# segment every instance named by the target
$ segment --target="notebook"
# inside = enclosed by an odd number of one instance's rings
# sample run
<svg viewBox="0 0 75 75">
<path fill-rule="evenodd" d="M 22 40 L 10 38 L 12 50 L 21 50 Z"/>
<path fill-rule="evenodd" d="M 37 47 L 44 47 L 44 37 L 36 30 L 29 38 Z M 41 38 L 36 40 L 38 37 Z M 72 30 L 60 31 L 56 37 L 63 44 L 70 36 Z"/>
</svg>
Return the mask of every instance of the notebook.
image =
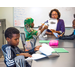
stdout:
<svg viewBox="0 0 75 75">
<path fill-rule="evenodd" d="M 54 52 L 57 51 L 59 53 L 70 53 L 68 51 L 63 48 L 54 48 L 52 49 L 56 50 L 52 52 L 52 53 L 56 53 Z"/>
<path fill-rule="evenodd" d="M 40 40 L 39 43 L 49 43 L 51 41 L 45 40 Z"/>
</svg>

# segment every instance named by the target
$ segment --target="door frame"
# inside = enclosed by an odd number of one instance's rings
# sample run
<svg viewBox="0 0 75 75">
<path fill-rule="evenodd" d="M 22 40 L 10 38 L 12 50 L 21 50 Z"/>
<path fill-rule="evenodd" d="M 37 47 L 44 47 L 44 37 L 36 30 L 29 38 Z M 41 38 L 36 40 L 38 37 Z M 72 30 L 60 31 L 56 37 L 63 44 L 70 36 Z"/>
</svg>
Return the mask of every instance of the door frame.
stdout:
<svg viewBox="0 0 75 75">
<path fill-rule="evenodd" d="M 2 25 L 2 39 L 3 37 L 2 41 L 2 45 L 5 44 L 6 44 L 6 42 L 5 38 L 4 33 L 6 29 L 6 19 L 0 19 L 1 24 L 2 23 L 1 27 Z"/>
</svg>

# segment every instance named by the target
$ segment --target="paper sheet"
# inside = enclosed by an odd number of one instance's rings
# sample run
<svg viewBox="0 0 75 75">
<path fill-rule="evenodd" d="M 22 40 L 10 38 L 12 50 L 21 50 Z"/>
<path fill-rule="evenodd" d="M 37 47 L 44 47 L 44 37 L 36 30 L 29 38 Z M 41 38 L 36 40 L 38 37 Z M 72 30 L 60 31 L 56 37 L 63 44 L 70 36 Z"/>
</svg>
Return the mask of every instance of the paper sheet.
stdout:
<svg viewBox="0 0 75 75">
<path fill-rule="evenodd" d="M 46 57 L 45 55 L 39 54 L 32 54 L 32 57 L 28 57 L 28 58 L 24 60 L 33 60 L 40 59 Z"/>
<path fill-rule="evenodd" d="M 49 24 L 48 29 L 52 29 L 56 30 L 57 24 L 57 19 L 52 19 L 48 20 L 48 26 Z"/>
<path fill-rule="evenodd" d="M 55 37 L 59 38 L 58 37 L 58 33 L 53 33 Z"/>
</svg>

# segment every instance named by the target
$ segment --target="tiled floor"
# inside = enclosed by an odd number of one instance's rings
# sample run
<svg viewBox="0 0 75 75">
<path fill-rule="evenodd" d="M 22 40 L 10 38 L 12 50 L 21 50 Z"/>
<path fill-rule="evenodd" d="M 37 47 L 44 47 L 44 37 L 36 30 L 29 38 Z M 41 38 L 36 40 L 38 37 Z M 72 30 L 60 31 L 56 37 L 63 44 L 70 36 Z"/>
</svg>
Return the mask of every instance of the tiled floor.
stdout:
<svg viewBox="0 0 75 75">
<path fill-rule="evenodd" d="M 0 59 L 0 67 L 6 67 L 5 63 L 4 62 L 4 58 L 2 54 L 2 57 Z"/>
<path fill-rule="evenodd" d="M 6 67 L 6 65 L 4 63 L 4 58 L 2 54 L 2 52 L 0 52 L 0 67 Z M 71 28 L 66 28 L 65 33 L 67 35 L 71 34 L 73 31 L 73 29 Z"/>
</svg>

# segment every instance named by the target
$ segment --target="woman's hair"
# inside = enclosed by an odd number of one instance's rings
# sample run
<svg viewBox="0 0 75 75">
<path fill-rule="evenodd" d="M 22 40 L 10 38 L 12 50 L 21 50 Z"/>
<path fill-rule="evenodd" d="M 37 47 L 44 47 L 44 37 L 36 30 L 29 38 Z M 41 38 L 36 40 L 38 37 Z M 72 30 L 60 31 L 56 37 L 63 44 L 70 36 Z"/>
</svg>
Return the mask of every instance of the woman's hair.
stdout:
<svg viewBox="0 0 75 75">
<path fill-rule="evenodd" d="M 59 11 L 56 9 L 54 9 L 50 11 L 49 16 L 51 19 L 52 17 L 51 16 L 53 11 L 56 11 L 58 15 L 58 18 L 56 19 L 59 19 L 61 15 Z"/>
</svg>

